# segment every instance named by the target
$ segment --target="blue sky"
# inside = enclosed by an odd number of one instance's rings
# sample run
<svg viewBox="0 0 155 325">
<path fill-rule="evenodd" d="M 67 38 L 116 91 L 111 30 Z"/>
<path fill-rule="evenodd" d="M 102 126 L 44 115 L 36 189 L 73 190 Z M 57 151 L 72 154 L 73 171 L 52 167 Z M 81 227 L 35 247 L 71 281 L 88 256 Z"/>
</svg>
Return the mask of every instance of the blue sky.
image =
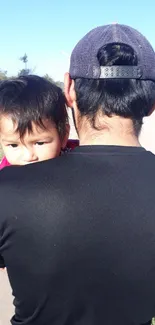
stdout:
<svg viewBox="0 0 155 325">
<path fill-rule="evenodd" d="M 149 0 L 144 2 L 139 0 L 132 0 L 128 1 L 122 0 L 67 0 L 28 0 L 24 1 L 20 0 L 0 0 L 0 30 L 1 34 L 0 45 L 0 69 L 8 71 L 8 75 L 15 75 L 23 66 L 19 59 L 26 51 L 29 61 L 29 67 L 34 69 L 35 74 L 43 75 L 47 73 L 56 80 L 63 80 L 64 72 L 68 70 L 70 54 L 77 41 L 85 35 L 88 31 L 97 26 L 115 22 L 126 24 L 138 29 L 146 36 L 155 48 L 155 0 Z"/>
</svg>

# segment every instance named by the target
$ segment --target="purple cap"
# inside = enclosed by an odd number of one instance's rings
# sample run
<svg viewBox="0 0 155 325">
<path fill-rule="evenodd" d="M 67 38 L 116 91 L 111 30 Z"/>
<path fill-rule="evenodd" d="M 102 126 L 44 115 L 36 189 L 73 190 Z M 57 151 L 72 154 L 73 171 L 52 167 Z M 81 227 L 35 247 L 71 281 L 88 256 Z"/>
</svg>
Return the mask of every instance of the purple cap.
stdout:
<svg viewBox="0 0 155 325">
<path fill-rule="evenodd" d="M 92 30 L 81 39 L 75 47 L 73 51 L 71 56 L 70 67 L 70 75 L 72 79 L 81 78 L 95 79 L 116 78 L 138 79 L 145 80 L 151 80 L 155 81 L 155 53 L 151 45 L 145 37 L 140 33 L 136 30 L 131 27 L 124 25 L 114 24 L 98 27 Z M 137 56 L 138 62 L 137 66 L 110 66 L 100 67 L 97 56 L 99 49 L 104 46 L 112 43 L 117 43 L 129 45 L 133 49 Z"/>
</svg>

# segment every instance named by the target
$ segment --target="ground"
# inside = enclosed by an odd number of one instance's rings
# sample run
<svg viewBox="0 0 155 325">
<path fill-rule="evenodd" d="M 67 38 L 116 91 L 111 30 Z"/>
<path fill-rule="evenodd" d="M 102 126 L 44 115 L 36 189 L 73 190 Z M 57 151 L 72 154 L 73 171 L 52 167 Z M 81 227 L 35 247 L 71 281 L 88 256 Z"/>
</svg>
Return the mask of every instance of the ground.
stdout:
<svg viewBox="0 0 155 325">
<path fill-rule="evenodd" d="M 13 298 L 12 297 L 11 290 L 8 279 L 6 271 L 0 270 L 0 325 L 8 325 L 10 324 L 10 320 L 12 316 L 14 311 L 12 303 Z"/>
</svg>

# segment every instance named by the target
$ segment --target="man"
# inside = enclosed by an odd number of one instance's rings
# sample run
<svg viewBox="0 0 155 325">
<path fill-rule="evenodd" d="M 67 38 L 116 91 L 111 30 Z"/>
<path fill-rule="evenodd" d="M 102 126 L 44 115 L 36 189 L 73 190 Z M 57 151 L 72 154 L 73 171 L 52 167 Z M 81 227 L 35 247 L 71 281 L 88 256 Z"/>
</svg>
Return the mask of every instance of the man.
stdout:
<svg viewBox="0 0 155 325">
<path fill-rule="evenodd" d="M 0 245 L 1 267 L 7 266 L 10 281 L 15 298 L 14 302 L 16 310 L 11 324 L 45 325 L 58 324 L 73 325 L 110 325 L 114 324 L 125 325 L 150 323 L 155 311 L 155 203 L 154 199 L 155 177 L 155 156 L 140 147 L 138 139 L 143 117 L 151 113 L 155 103 L 155 54 L 150 44 L 140 33 L 129 27 L 116 24 L 97 28 L 88 33 L 76 46 L 71 56 L 70 73 L 65 75 L 65 91 L 68 104 L 72 109 L 76 128 L 80 139 L 80 146 L 67 155 L 48 161 L 22 167 L 9 167 L 0 173 L 0 204 L 1 208 L 0 225 Z"/>
</svg>

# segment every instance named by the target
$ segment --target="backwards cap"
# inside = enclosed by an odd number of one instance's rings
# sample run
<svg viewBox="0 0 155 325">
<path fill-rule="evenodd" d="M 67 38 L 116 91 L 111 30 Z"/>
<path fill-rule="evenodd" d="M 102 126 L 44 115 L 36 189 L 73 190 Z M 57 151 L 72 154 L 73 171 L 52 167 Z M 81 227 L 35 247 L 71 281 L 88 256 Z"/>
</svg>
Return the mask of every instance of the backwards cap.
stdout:
<svg viewBox="0 0 155 325">
<path fill-rule="evenodd" d="M 155 81 L 155 53 L 151 45 L 145 37 L 140 33 L 136 30 L 131 27 L 124 25 L 114 24 L 98 27 L 92 30 L 81 39 L 75 47 L 73 51 L 71 56 L 70 67 L 70 75 L 72 79 L 81 78 L 95 79 L 116 78 L 137 79 L 146 80 L 150 80 Z M 113 44 L 115 43 L 129 45 L 134 51 L 137 56 L 138 62 L 137 66 L 100 66 L 97 56 L 99 49 L 104 46 L 109 44 Z"/>
</svg>

